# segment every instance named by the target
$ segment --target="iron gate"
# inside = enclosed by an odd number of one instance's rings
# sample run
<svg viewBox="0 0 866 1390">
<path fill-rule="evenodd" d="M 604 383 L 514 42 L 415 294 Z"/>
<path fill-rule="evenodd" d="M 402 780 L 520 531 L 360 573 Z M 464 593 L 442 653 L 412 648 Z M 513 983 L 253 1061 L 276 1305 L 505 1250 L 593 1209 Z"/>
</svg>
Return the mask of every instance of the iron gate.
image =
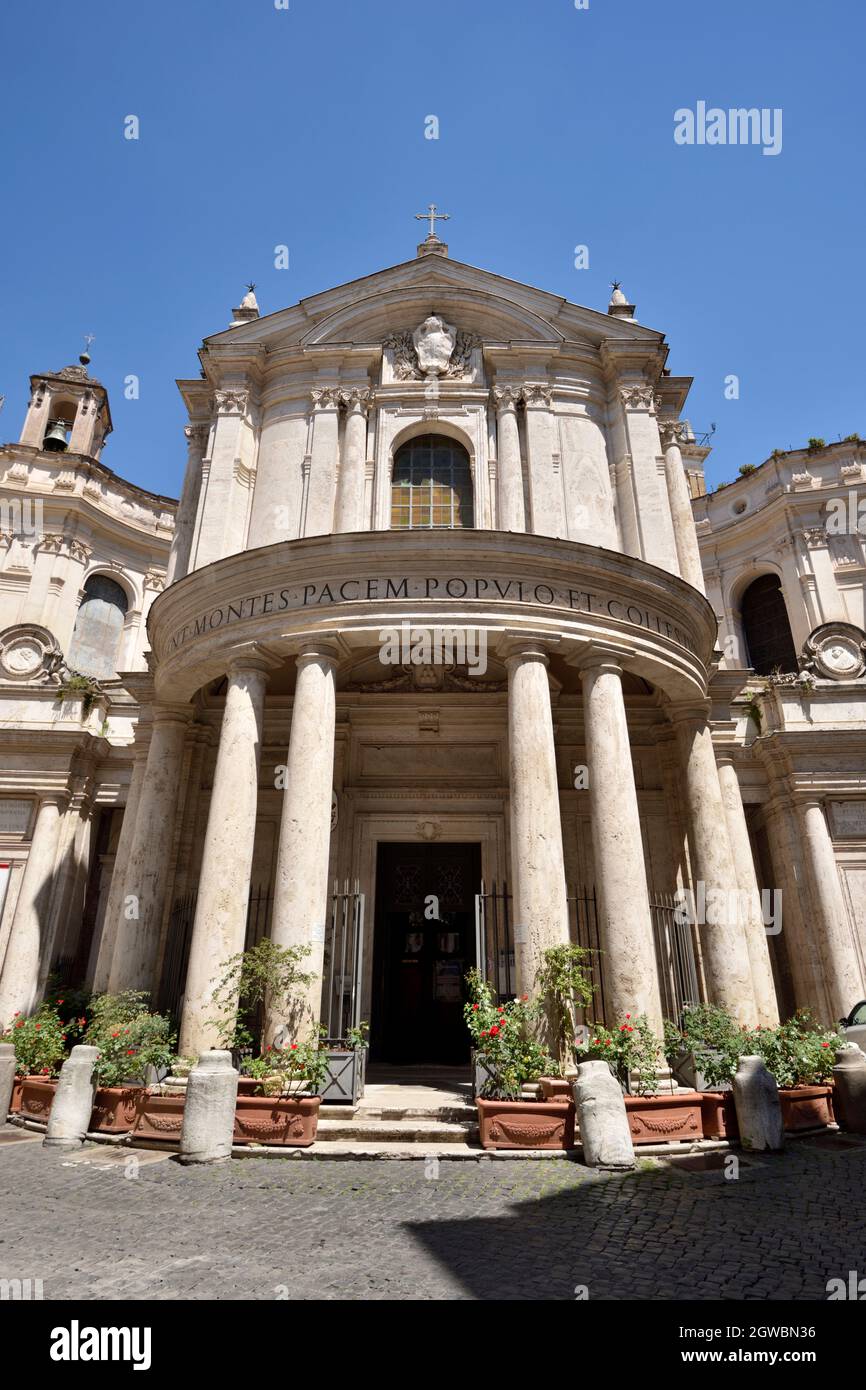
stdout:
<svg viewBox="0 0 866 1390">
<path fill-rule="evenodd" d="M 325 946 L 322 1004 L 322 1023 L 329 1041 L 345 1039 L 348 1029 L 357 1027 L 361 1020 L 361 992 L 363 963 L 365 895 L 360 892 L 357 878 L 352 884 L 346 878 L 341 889 L 338 880 L 334 882 Z"/>
</svg>

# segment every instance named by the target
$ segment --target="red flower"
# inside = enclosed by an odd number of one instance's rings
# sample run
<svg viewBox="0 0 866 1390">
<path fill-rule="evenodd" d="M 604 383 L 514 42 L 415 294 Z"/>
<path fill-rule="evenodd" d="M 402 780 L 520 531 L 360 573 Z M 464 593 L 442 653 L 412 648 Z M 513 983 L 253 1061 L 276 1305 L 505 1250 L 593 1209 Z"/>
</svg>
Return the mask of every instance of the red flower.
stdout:
<svg viewBox="0 0 866 1390">
<path fill-rule="evenodd" d="M 612 1044 L 611 1040 L 609 1039 L 607 1040 L 606 1041 L 606 1046 L 611 1046 Z"/>
<path fill-rule="evenodd" d="M 64 1000 L 59 998 L 56 1002 L 57 1006 L 63 1005 L 64 1001 Z"/>
<path fill-rule="evenodd" d="M 134 1053 L 135 1049 L 127 1049 L 126 1055 L 130 1056 L 135 1054 Z"/>
<path fill-rule="evenodd" d="M 298 1045 L 296 1044 L 298 1043 L 292 1043 L 290 1046 L 290 1050 L 297 1050 Z"/>
<path fill-rule="evenodd" d="M 593 1045 L 598 1045 L 600 1039 L 596 1038 L 595 1037 L 592 1041 Z"/>
<path fill-rule="evenodd" d="M 473 1011 L 478 1011 L 480 1006 L 477 1002 L 473 1006 Z"/>
<path fill-rule="evenodd" d="M 626 1019 L 629 1019 L 631 1017 L 630 1013 L 628 1013 L 625 1015 Z"/>
<path fill-rule="evenodd" d="M 16 1023 L 15 1028 L 19 1028 L 25 1025 L 24 1024 L 23 1020 Z"/>
<path fill-rule="evenodd" d="M 620 1026 L 620 1031 L 628 1031 L 628 1025 L 624 1024 Z"/>
<path fill-rule="evenodd" d="M 634 1028 L 630 1026 L 626 1029 L 629 1033 L 633 1033 L 634 1029 Z"/>
<path fill-rule="evenodd" d="M 827 1042 L 822 1042 L 821 1046 L 824 1048 L 827 1048 L 831 1045 Z"/>
<path fill-rule="evenodd" d="M 272 1045 L 267 1045 L 266 1047 L 266 1051 L 268 1051 L 272 1050 Z"/>
<path fill-rule="evenodd" d="M 36 1030 L 39 1030 L 41 1026 L 38 1022 L 34 1026 Z"/>
<path fill-rule="evenodd" d="M 529 994 L 524 994 L 523 993 L 522 998 L 523 1001 L 527 1001 L 529 996 L 527 995 Z"/>
<path fill-rule="evenodd" d="M 497 1036 L 500 1031 L 500 1027 L 493 1025 L 489 1031 L 491 1036 Z"/>
</svg>

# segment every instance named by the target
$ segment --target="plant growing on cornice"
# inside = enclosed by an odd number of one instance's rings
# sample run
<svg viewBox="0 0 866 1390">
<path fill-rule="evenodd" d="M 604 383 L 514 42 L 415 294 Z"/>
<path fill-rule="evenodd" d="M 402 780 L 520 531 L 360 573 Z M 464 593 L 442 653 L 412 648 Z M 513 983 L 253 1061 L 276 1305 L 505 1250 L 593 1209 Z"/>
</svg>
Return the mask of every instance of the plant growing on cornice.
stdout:
<svg viewBox="0 0 866 1390">
<path fill-rule="evenodd" d="M 757 465 L 750 463 L 746 463 L 741 465 L 738 471 L 741 477 L 747 476 L 756 472 L 758 467 Z"/>
<path fill-rule="evenodd" d="M 61 700 L 82 697 L 82 719 L 86 720 L 94 703 L 103 692 L 98 679 L 78 673 L 69 674 L 58 688 L 58 696 Z"/>
<path fill-rule="evenodd" d="M 786 451 L 779 449 L 774 449 L 769 456 L 771 460 L 778 460 L 785 457 Z"/>
<path fill-rule="evenodd" d="M 744 705 L 748 717 L 752 719 L 756 726 L 759 733 L 762 731 L 762 713 L 758 701 L 757 696 L 752 695 Z"/>
<path fill-rule="evenodd" d="M 720 482 L 715 486 L 714 492 L 717 493 L 721 491 L 730 486 L 730 482 Z"/>
<path fill-rule="evenodd" d="M 810 437 L 808 441 L 808 452 L 812 453 L 820 451 L 827 447 L 825 438 L 819 437 Z"/>
<path fill-rule="evenodd" d="M 859 433 L 855 432 L 844 437 L 842 442 L 860 443 L 863 442 Z"/>
</svg>

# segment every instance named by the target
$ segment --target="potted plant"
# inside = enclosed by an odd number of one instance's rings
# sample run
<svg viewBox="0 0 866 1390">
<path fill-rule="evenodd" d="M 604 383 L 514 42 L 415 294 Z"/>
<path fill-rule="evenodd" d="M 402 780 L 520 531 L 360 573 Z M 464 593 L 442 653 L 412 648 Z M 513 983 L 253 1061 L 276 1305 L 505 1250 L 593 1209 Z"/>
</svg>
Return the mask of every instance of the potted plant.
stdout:
<svg viewBox="0 0 866 1390">
<path fill-rule="evenodd" d="M 495 1012 L 490 988 L 483 979 L 478 969 L 473 967 L 465 975 L 468 1002 L 464 1007 L 464 1016 L 470 1035 L 471 1094 L 473 1101 L 482 1093 L 486 1083 L 492 1081 L 492 1074 L 485 1064 L 483 1047 L 479 1041 L 481 1032 L 493 1022 Z"/>
<path fill-rule="evenodd" d="M 327 1053 L 317 1039 L 293 1042 L 282 1048 L 268 1044 L 263 1055 L 246 1060 L 243 1065 L 249 1087 L 239 1088 L 235 1114 L 234 1143 L 241 1144 L 283 1145 L 294 1147 L 308 1147 L 315 1141 L 322 1090 L 327 1078 Z"/>
<path fill-rule="evenodd" d="M 809 1011 L 801 1010 L 776 1028 L 759 1028 L 750 1033 L 748 1050 L 762 1056 L 767 1067 L 778 1083 L 784 1128 L 791 1131 L 824 1126 L 833 1122 L 831 1071 L 834 1064 L 836 1050 L 842 1046 L 843 1038 L 837 1032 L 818 1030 Z"/>
<path fill-rule="evenodd" d="M 46 1121 L 55 1092 L 60 1066 L 67 1052 L 67 1032 L 55 1004 L 44 1004 L 30 1017 L 22 1018 L 18 1012 L 14 1015 L 10 1028 L 2 1034 L 2 1041 L 14 1045 L 16 1061 L 16 1074 L 10 1106 L 11 1111 L 41 1121 Z"/>
<path fill-rule="evenodd" d="M 739 1132 L 731 1085 L 740 1057 L 746 1048 L 749 1036 L 725 1010 L 714 1004 L 687 1005 L 683 1012 L 683 1028 L 678 1030 L 669 1020 L 665 1020 L 664 1051 L 673 1074 L 680 1083 L 700 1092 L 703 1135 L 706 1139 L 737 1138 Z"/>
<path fill-rule="evenodd" d="M 672 1084 L 669 1092 L 659 1092 L 659 1073 L 662 1048 L 645 1017 L 626 1014 L 624 1021 L 612 1030 L 595 1024 L 586 1041 L 576 1049 L 579 1060 L 604 1059 L 623 1088 L 630 1132 L 634 1145 L 701 1139 L 702 1131 L 700 1094 L 694 1091 L 675 1091 Z"/>
<path fill-rule="evenodd" d="M 159 1084 L 170 1070 L 175 1059 L 175 1036 L 168 1016 L 147 1011 L 148 994 L 140 991 L 125 991 L 115 995 L 108 993 L 96 996 L 91 1003 L 91 1019 L 85 1034 L 85 1042 L 98 1048 L 98 1057 L 94 1067 L 96 1087 L 90 1130 L 108 1133 L 124 1133 L 139 1128 L 146 1136 L 152 1129 L 143 1117 L 146 1107 L 160 1098 Z M 182 1097 L 171 1097 L 179 1101 L 176 1130 L 179 1137 Z"/>
<path fill-rule="evenodd" d="M 592 1000 L 594 988 L 588 964 L 591 954 L 589 949 L 571 943 L 547 948 L 536 976 L 536 984 L 542 1003 L 542 1007 L 557 1065 L 555 1076 L 543 1076 L 538 1080 L 545 1099 L 560 1098 L 573 1102 L 573 1079 L 576 1075 L 575 1053 L 579 1011 L 585 1010 Z"/>
<path fill-rule="evenodd" d="M 327 1055 L 318 1032 L 311 1036 L 313 1025 L 302 999 L 315 976 L 300 967 L 312 948 L 307 945 L 284 947 L 265 937 L 251 949 L 232 957 L 213 995 L 220 1044 L 234 1053 L 241 1071 L 235 1117 L 235 1142 L 307 1146 L 315 1140 L 322 1088 L 327 1078 Z M 284 1042 L 289 1029 L 297 1028 L 299 1036 Z"/>
<path fill-rule="evenodd" d="M 574 1145 L 574 1104 L 564 1100 L 545 1100 L 527 1096 L 525 1089 L 556 1066 L 536 1037 L 541 1005 L 525 996 L 500 1005 L 494 1005 L 489 987 L 481 981 L 469 982 L 479 997 L 469 1000 L 464 1008 L 464 1016 L 476 1046 L 476 1060 L 484 1065 L 485 1078 L 476 1097 L 481 1145 L 487 1149 L 571 1149 Z"/>
<path fill-rule="evenodd" d="M 328 1038 L 322 1028 L 322 1046 L 326 1060 L 326 1072 L 321 1094 L 322 1102 L 357 1104 L 363 1093 L 369 1025 L 364 1021 L 355 1026 L 347 1029 L 344 1038 Z"/>
</svg>

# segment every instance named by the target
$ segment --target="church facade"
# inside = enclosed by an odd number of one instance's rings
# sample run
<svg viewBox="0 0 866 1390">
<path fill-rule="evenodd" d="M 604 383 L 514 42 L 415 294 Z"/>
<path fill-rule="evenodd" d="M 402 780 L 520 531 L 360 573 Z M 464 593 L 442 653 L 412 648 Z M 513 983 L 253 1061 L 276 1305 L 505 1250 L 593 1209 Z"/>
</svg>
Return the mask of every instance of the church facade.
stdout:
<svg viewBox="0 0 866 1390">
<path fill-rule="evenodd" d="M 98 989 L 144 989 L 178 1017 L 187 1055 L 216 1043 L 210 996 L 230 957 L 264 934 L 308 953 L 310 1010 L 335 1037 L 360 1017 L 370 1021 L 372 1054 L 390 1063 L 463 1060 L 461 977 L 475 964 L 503 995 L 530 988 L 545 948 L 574 939 L 596 950 L 597 1015 L 646 1014 L 656 1031 L 689 1000 L 714 1000 L 746 1023 L 771 1023 L 801 1005 L 833 1021 L 866 995 L 866 693 L 863 538 L 857 529 L 830 534 L 830 503 L 856 504 L 866 453 L 858 441 L 778 457 L 708 498 L 702 485 L 705 454 L 682 415 L 691 379 L 669 374 L 665 336 L 640 324 L 618 287 L 605 314 L 455 261 L 433 231 L 412 260 L 262 317 L 251 289 L 228 327 L 203 341 L 200 376 L 178 383 L 189 413 L 187 466 L 179 504 L 128 485 L 101 463 L 110 407 L 86 364 L 36 378 L 22 436 L 0 452 L 7 523 L 0 586 L 0 893 L 0 1020 L 35 1006 L 51 974 Z"/>
</svg>

